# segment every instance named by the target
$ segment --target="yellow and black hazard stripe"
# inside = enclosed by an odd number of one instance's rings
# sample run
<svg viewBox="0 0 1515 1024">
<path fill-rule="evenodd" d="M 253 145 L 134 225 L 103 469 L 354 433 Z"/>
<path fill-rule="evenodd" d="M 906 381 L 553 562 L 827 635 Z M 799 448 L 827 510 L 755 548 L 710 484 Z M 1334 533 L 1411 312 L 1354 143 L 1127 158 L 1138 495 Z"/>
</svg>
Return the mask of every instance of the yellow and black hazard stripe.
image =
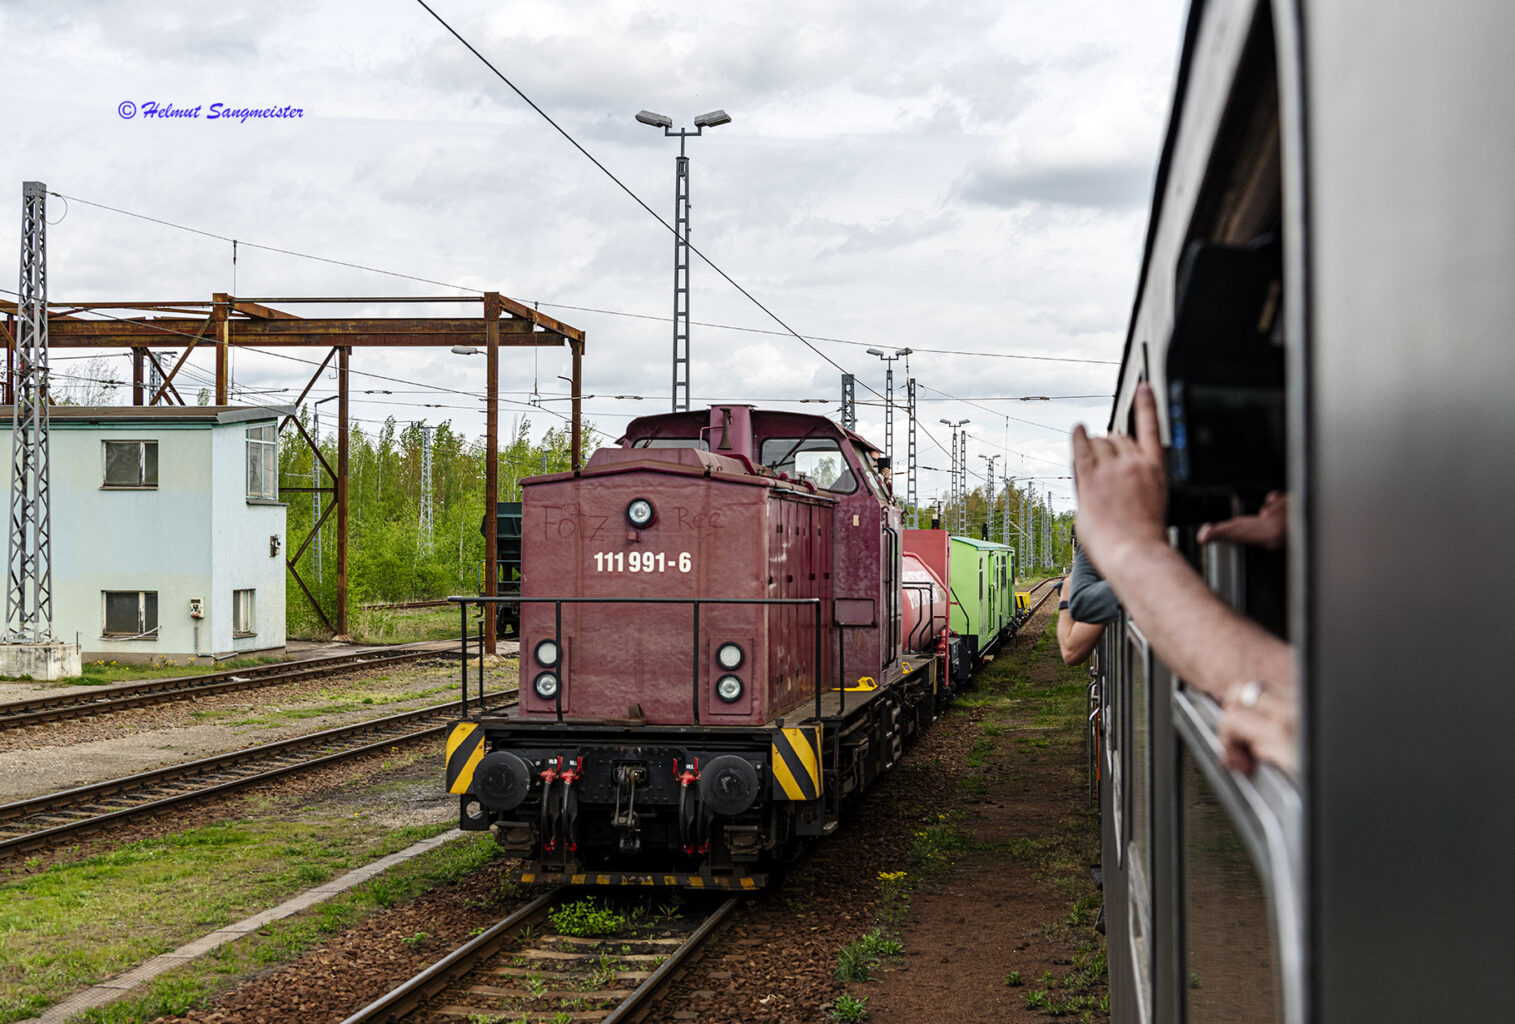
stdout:
<svg viewBox="0 0 1515 1024">
<path fill-rule="evenodd" d="M 772 732 L 771 753 L 774 798 L 795 801 L 816 800 L 822 792 L 821 725 L 796 728 L 783 728 Z"/>
<path fill-rule="evenodd" d="M 446 743 L 446 769 L 447 789 L 448 793 L 463 794 L 469 792 L 476 768 L 484 756 L 484 731 L 479 723 L 469 722 L 459 722 L 452 727 Z"/>
<path fill-rule="evenodd" d="M 766 874 L 734 876 L 720 875 L 705 876 L 687 873 L 634 874 L 614 872 L 566 874 L 551 872 L 522 871 L 511 876 L 523 884 L 567 884 L 577 886 L 631 886 L 754 891 L 763 887 L 768 879 Z"/>
</svg>

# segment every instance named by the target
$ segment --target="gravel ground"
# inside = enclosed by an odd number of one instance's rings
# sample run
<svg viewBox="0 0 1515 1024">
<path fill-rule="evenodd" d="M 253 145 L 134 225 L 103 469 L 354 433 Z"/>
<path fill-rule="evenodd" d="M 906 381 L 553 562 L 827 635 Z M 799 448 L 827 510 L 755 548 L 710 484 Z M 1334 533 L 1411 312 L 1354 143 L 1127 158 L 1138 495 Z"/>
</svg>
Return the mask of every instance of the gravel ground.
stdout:
<svg viewBox="0 0 1515 1024">
<path fill-rule="evenodd" d="M 1047 834 L 1083 812 L 1082 748 L 1071 745 L 1058 757 L 1055 747 L 988 767 L 989 792 L 971 792 L 959 784 L 960 770 L 980 733 L 980 712 L 962 706 L 949 711 L 866 797 L 841 829 L 739 910 L 720 937 L 674 987 L 652 1019 L 671 1022 L 827 1021 L 843 990 L 866 1000 L 874 1024 L 925 1021 L 1039 1021 L 1048 1019 L 1024 1007 L 1023 990 L 1004 984 L 1011 969 L 1033 980 L 1046 971 L 1069 972 L 1070 940 L 1052 926 L 1068 914 L 1073 897 L 1028 863 L 1007 863 L 1002 853 L 963 851 L 950 871 L 925 879 L 912 893 L 903 934 L 906 956 L 878 967 L 878 981 L 844 986 L 835 979 L 838 949 L 876 928 L 880 899 L 879 873 L 908 867 L 907 852 L 913 833 L 947 814 L 980 842 Z M 480 927 L 492 924 L 532 894 L 509 895 L 498 864 L 477 876 L 381 914 L 297 960 L 239 985 L 213 1007 L 179 1019 L 201 1022 L 255 1021 L 266 1024 L 338 1020 L 412 974 Z M 1050 615 L 1049 605 L 1002 657 L 1027 656 Z M 1102 946 L 1102 938 L 1086 927 L 1078 938 Z M 420 932 L 428 939 L 414 948 L 404 940 Z"/>
<path fill-rule="evenodd" d="M 842 991 L 867 1000 L 871 1021 L 1046 1021 L 1023 1004 L 1024 990 L 1005 986 L 1009 970 L 1034 980 L 1044 972 L 1068 973 L 1069 939 L 1050 926 L 1067 916 L 1073 897 L 1030 865 L 979 849 L 962 852 L 952 870 L 923 880 L 911 895 L 903 936 L 906 956 L 878 968 L 879 981 L 843 986 L 835 977 L 838 949 L 876 928 L 880 899 L 879 873 L 908 868 L 907 851 L 914 833 L 947 813 L 980 843 L 1048 833 L 1077 818 L 1087 834 L 1081 745 L 1051 746 L 1037 755 L 1008 744 L 985 772 L 987 793 L 962 787 L 963 764 L 981 733 L 979 711 L 961 705 L 950 710 L 864 799 L 843 827 L 743 907 L 700 960 L 677 982 L 654 1019 L 662 1021 L 827 1021 Z M 510 862 L 501 862 L 406 905 L 388 908 L 301 958 L 244 982 L 187 1021 L 274 1024 L 339 1020 L 531 897 L 502 882 Z M 306 683 L 0 735 L 0 786 L 27 788 L 19 776 L 47 770 L 123 774 L 130 765 L 172 762 L 194 750 L 227 749 L 272 739 L 287 727 L 238 733 L 236 726 L 196 724 L 194 713 L 210 706 L 237 713 L 317 704 L 329 684 Z M 439 766 L 424 758 L 376 795 L 350 783 L 377 776 L 380 754 L 363 763 L 334 767 L 279 783 L 260 796 L 297 797 L 279 804 L 328 815 L 335 805 L 400 825 L 453 819 L 457 804 L 439 791 Z M 239 813 L 236 800 L 133 825 L 74 847 L 69 856 Z M 1049 604 L 1001 657 L 1027 658 L 1052 612 Z M 416 676 L 381 672 L 395 692 L 418 688 Z M 323 717 L 291 724 L 290 734 L 338 724 Z M 1031 663 L 1031 686 L 1048 676 Z M 456 680 L 456 667 L 437 670 Z M 1055 645 L 1037 656 L 1056 658 Z"/>
</svg>

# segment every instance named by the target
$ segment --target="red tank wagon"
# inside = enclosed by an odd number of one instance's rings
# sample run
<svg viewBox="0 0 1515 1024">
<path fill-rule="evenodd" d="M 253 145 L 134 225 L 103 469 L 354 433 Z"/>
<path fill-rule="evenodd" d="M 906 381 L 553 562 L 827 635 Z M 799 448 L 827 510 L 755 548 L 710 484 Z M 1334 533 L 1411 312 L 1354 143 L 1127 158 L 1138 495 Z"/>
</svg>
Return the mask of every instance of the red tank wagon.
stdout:
<svg viewBox="0 0 1515 1024">
<path fill-rule="evenodd" d="M 945 628 L 932 582 L 902 581 L 901 516 L 876 468 L 877 451 L 860 437 L 821 417 L 727 405 L 634 420 L 616 447 L 597 451 L 582 470 L 524 481 L 520 695 L 518 708 L 457 722 L 448 743 L 448 788 L 461 796 L 463 829 L 494 829 L 503 847 L 528 859 L 527 877 L 668 884 L 753 886 L 761 883 L 763 866 L 834 828 L 845 803 L 895 761 L 907 737 L 935 718 L 938 696 L 934 638 Z M 902 596 L 925 587 L 912 603 L 907 639 Z"/>
</svg>

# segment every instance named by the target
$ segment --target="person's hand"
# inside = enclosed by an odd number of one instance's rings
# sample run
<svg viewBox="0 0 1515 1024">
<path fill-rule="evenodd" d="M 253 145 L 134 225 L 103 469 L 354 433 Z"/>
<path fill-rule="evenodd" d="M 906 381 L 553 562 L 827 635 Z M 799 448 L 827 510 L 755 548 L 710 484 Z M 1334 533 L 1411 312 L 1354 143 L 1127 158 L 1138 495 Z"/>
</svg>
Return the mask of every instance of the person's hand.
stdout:
<svg viewBox="0 0 1515 1024">
<path fill-rule="evenodd" d="M 1289 498 L 1285 492 L 1273 491 L 1266 496 L 1257 514 L 1237 516 L 1220 522 L 1203 524 L 1198 532 L 1197 538 L 1200 543 L 1227 541 L 1258 546 L 1271 550 L 1279 550 L 1287 540 L 1289 516 Z"/>
<path fill-rule="evenodd" d="M 1092 439 L 1082 425 L 1075 426 L 1072 443 L 1077 504 L 1076 531 L 1090 559 L 1098 569 L 1124 545 L 1150 542 L 1165 543 L 1167 485 L 1154 396 L 1148 383 L 1139 383 L 1134 399 L 1136 437 L 1115 434 Z"/>
<path fill-rule="evenodd" d="M 1298 779 L 1299 752 L 1296 735 L 1297 707 L 1292 688 L 1255 681 L 1234 685 L 1225 697 L 1218 735 L 1225 749 L 1224 759 L 1227 766 L 1251 776 L 1257 763 L 1271 763 L 1293 778 Z"/>
</svg>

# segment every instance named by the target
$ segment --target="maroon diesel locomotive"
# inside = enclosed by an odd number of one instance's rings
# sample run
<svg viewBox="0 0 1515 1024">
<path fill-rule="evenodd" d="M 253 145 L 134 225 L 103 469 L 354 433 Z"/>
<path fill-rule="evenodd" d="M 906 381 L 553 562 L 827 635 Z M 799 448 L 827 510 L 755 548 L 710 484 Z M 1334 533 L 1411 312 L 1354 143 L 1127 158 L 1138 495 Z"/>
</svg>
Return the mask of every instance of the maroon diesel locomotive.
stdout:
<svg viewBox="0 0 1515 1024">
<path fill-rule="evenodd" d="M 902 577 L 902 516 L 877 468 L 878 452 L 861 437 L 821 417 L 725 405 L 633 420 L 617 447 L 598 450 L 580 470 L 523 482 L 519 703 L 506 714 L 478 714 L 454 724 L 448 744 L 448 789 L 460 795 L 462 828 L 495 831 L 502 847 L 528 861 L 527 878 L 713 886 L 762 884 L 765 865 L 793 854 L 804 839 L 834 830 L 845 803 L 894 762 L 907 738 L 934 718 L 943 693 L 937 658 L 946 634 L 946 588 L 917 563 Z"/>
</svg>

